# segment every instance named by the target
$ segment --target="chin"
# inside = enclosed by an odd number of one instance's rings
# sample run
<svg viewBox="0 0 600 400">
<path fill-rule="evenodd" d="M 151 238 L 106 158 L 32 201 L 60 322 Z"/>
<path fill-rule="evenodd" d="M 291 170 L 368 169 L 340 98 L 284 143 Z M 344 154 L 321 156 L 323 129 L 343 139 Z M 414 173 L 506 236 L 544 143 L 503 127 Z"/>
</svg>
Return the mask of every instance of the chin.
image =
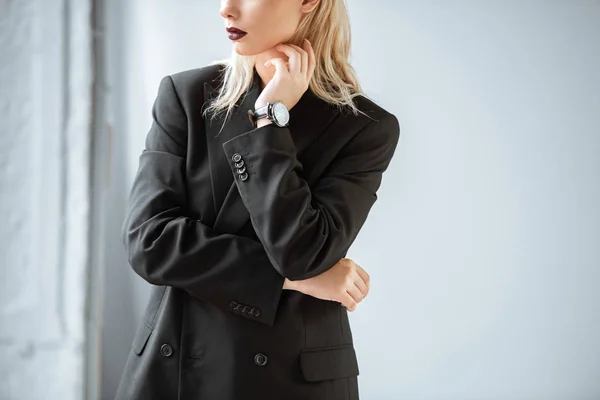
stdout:
<svg viewBox="0 0 600 400">
<path fill-rule="evenodd" d="M 253 56 L 260 53 L 260 52 L 250 46 L 238 42 L 233 44 L 234 51 L 239 55 L 244 56 Z"/>
</svg>

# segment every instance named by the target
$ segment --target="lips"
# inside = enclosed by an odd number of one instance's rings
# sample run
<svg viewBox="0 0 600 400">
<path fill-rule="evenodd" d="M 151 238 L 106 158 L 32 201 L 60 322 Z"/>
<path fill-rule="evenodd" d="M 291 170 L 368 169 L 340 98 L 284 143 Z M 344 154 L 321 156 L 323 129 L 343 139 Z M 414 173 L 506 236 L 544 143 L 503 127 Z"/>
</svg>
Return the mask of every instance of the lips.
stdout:
<svg viewBox="0 0 600 400">
<path fill-rule="evenodd" d="M 228 35 L 231 40 L 236 40 L 240 39 L 245 36 L 248 33 L 244 31 L 234 27 L 229 27 L 225 29 L 228 33 Z"/>
<path fill-rule="evenodd" d="M 232 33 L 246 34 L 247 32 L 244 31 L 234 27 L 230 27 L 226 28 L 227 32 Z"/>
</svg>

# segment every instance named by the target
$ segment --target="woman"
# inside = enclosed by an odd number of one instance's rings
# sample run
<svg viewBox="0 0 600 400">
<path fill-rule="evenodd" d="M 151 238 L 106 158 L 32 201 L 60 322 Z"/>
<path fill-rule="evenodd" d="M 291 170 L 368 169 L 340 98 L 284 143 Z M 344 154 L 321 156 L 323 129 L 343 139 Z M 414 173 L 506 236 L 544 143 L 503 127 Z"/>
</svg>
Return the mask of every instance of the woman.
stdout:
<svg viewBox="0 0 600 400">
<path fill-rule="evenodd" d="M 348 60 L 350 31 L 344 0 L 222 0 L 221 13 L 234 48 L 231 60 L 163 77 L 152 111 L 153 120 L 134 180 L 122 232 L 131 267 L 154 287 L 146 310 L 137 330 L 116 399 L 203 399 L 214 400 L 283 399 L 358 399 L 358 365 L 347 314 L 369 293 L 369 275 L 345 256 L 377 198 L 376 193 L 400 138 L 397 118 L 363 96 Z"/>
</svg>

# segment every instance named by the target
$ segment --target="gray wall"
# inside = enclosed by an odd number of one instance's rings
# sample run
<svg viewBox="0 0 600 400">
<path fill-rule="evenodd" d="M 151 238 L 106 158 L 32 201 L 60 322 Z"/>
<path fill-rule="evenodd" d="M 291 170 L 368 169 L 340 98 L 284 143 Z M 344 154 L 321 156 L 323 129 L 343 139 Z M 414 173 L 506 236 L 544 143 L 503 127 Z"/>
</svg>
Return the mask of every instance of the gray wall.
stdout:
<svg viewBox="0 0 600 400">
<path fill-rule="evenodd" d="M 0 0 L 0 216 L 0 400 L 75 400 L 83 398 L 88 390 L 94 393 L 96 385 L 97 328 L 95 311 L 90 308 L 93 292 L 89 267 L 92 201 L 91 152 L 94 100 L 92 65 L 92 1 L 43 0 Z"/>
<path fill-rule="evenodd" d="M 378 201 L 349 255 L 370 273 L 372 280 L 370 296 L 350 315 L 360 366 L 359 386 L 364 400 L 400 399 L 600 399 L 600 293 L 600 209 L 600 1 L 349 1 L 353 28 L 353 62 L 367 92 L 400 119 L 402 133 L 396 156 L 384 178 Z M 148 286 L 127 267 L 118 234 L 126 197 L 150 122 L 150 110 L 162 75 L 200 66 L 229 54 L 230 48 L 215 1 L 108 1 L 108 66 L 112 139 L 110 204 L 113 214 L 106 219 L 106 255 L 104 325 L 104 398 L 111 399 L 148 293 Z"/>
</svg>

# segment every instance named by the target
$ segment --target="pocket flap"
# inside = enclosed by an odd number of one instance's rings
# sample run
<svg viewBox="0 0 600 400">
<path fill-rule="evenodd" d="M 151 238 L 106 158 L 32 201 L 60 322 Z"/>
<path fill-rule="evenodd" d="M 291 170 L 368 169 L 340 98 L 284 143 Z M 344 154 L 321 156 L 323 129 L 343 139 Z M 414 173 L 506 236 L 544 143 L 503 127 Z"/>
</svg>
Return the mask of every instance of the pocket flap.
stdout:
<svg viewBox="0 0 600 400">
<path fill-rule="evenodd" d="M 355 350 L 352 344 L 323 348 L 313 348 L 301 349 L 300 356 L 300 364 L 303 375 L 307 381 L 317 381 L 354 376 L 359 374 L 358 364 Z"/>
</svg>

